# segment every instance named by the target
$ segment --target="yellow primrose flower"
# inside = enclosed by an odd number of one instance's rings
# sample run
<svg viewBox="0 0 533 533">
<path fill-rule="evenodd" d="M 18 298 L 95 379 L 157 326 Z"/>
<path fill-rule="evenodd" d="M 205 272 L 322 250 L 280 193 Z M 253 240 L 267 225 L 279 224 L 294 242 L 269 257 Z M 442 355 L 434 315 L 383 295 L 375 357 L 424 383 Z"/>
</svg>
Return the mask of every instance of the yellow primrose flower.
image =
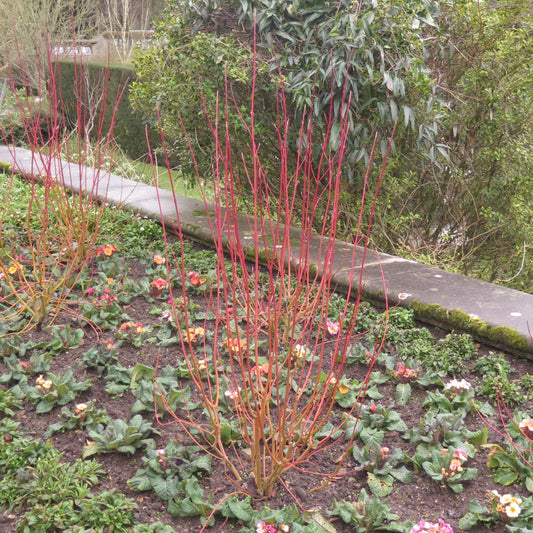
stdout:
<svg viewBox="0 0 533 533">
<path fill-rule="evenodd" d="M 22 266 L 18 262 L 14 262 L 8 269 L 8 273 L 11 275 L 12 275 L 21 270 L 22 270 Z"/>
<path fill-rule="evenodd" d="M 195 332 L 195 328 L 191 327 L 187 329 L 186 336 L 188 342 L 191 343 L 195 343 L 197 340 L 197 336 Z"/>
<path fill-rule="evenodd" d="M 44 380 L 43 376 L 41 374 L 36 380 L 37 385 L 37 389 L 45 393 L 48 393 L 53 384 L 54 383 L 50 380 Z"/>
<path fill-rule="evenodd" d="M 500 497 L 500 503 L 504 505 L 506 505 L 512 502 L 513 500 L 513 498 L 511 494 L 505 494 Z"/>
<path fill-rule="evenodd" d="M 505 512 L 508 517 L 511 518 L 518 517 L 521 512 L 520 506 L 515 502 L 511 502 L 510 504 L 506 506 Z"/>
</svg>

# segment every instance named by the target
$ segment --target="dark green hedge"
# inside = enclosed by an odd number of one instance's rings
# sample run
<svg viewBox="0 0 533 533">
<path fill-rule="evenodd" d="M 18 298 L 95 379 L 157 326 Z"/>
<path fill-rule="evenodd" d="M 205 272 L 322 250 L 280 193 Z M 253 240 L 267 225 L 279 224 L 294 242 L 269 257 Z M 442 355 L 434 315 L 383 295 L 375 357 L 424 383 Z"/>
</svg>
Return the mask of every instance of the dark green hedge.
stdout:
<svg viewBox="0 0 533 533">
<path fill-rule="evenodd" d="M 55 76 L 56 86 L 61 93 L 62 109 L 67 125 L 73 128 L 79 125 L 88 124 L 92 117 L 97 117 L 90 134 L 94 141 L 105 136 L 109 133 L 114 117 L 113 135 L 120 148 L 132 159 L 142 158 L 148 152 L 144 122 L 132 109 L 129 102 L 130 84 L 136 78 L 133 67 L 126 65 L 108 65 L 104 63 L 68 60 L 61 60 L 56 63 Z M 150 132 L 150 145 L 153 150 L 161 145 L 161 140 L 155 133 Z M 97 107 L 93 102 L 101 98 L 101 102 Z M 79 108 L 78 102 L 89 102 Z"/>
</svg>

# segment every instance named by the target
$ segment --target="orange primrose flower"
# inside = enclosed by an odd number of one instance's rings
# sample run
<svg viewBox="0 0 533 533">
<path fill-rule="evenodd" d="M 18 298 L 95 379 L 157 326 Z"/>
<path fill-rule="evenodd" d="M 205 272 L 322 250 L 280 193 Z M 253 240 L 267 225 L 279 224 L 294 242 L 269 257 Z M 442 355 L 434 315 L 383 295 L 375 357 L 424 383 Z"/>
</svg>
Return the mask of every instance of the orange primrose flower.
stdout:
<svg viewBox="0 0 533 533">
<path fill-rule="evenodd" d="M 117 247 L 113 245 L 109 245 L 105 246 L 102 246 L 97 249 L 95 253 L 97 256 L 104 255 L 108 257 L 112 256 L 114 253 L 118 251 Z"/>
</svg>

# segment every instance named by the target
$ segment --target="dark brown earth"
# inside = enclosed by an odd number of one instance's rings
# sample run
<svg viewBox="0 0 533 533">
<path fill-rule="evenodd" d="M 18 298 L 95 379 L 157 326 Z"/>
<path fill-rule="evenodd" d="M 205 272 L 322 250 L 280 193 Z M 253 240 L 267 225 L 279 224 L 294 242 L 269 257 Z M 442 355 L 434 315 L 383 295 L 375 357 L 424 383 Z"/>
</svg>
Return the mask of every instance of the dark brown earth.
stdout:
<svg viewBox="0 0 533 533">
<path fill-rule="evenodd" d="M 408 485 L 396 483 L 394 492 L 386 499 L 390 509 L 404 520 L 418 521 L 422 518 L 435 521 L 440 518 L 448 522 L 458 531 L 457 522 L 466 512 L 468 503 L 472 498 L 482 499 L 490 490 L 503 488 L 491 481 L 486 462 L 487 450 L 481 450 L 469 465 L 479 469 L 478 479 L 465 483 L 464 492 L 458 495 L 434 482 L 422 472 Z M 159 521 L 172 525 L 178 532 L 196 532 L 201 530 L 198 519 L 185 519 L 169 515 L 166 511 L 166 503 L 152 493 L 138 493 L 130 491 L 127 482 L 141 465 L 142 451 L 132 456 L 117 453 L 94 456 L 103 466 L 107 474 L 96 489 L 118 489 L 138 504 L 137 518 L 141 522 L 149 523 Z M 86 367 L 82 358 L 89 346 L 97 340 L 96 332 L 86 327 L 82 346 L 54 357 L 50 372 L 62 373 L 69 368 L 73 369 L 78 380 L 91 378 L 92 388 L 81 395 L 75 402 L 86 402 L 94 398 L 99 406 L 105 406 L 111 418 L 130 419 L 134 398 L 128 393 L 115 397 L 108 396 L 104 390 L 104 379 Z M 303 497 L 297 503 L 304 509 L 318 509 L 325 516 L 334 499 L 356 500 L 361 488 L 366 486 L 366 473 L 354 471 L 355 465 L 349 456 L 343 466 L 344 476 L 308 497 L 304 495 L 316 482 L 297 470 L 292 470 L 285 478 L 289 489 Z M 174 363 L 180 356 L 178 347 L 163 348 L 153 345 L 144 345 L 139 349 L 125 343 L 119 350 L 121 364 L 126 368 L 142 362 L 153 367 L 159 355 L 161 366 Z M 36 438 L 41 438 L 49 425 L 58 421 L 60 408 L 56 407 L 49 414 L 37 415 L 31 403 L 26 403 L 24 411 L 17 412 L 16 420 Z M 50 440 L 56 448 L 64 452 L 64 461 L 79 459 L 87 438 L 86 432 L 68 432 L 53 435 Z M 206 494 L 213 494 L 215 501 L 236 488 L 225 474 L 222 464 L 214 464 L 213 473 L 201 481 Z M 426 391 L 419 390 L 406 406 L 395 408 L 409 427 L 417 426 L 424 413 L 421 403 Z M 147 315 L 153 305 L 142 298 L 135 298 L 127 310 L 132 319 L 146 325 L 157 322 L 158 318 Z M 157 447 L 164 448 L 170 439 L 187 444 L 187 438 L 176 423 L 159 427 L 160 435 L 156 437 Z M 383 444 L 392 449 L 398 446 L 409 454 L 413 453 L 416 445 L 403 440 L 397 432 L 390 432 Z M 283 490 L 279 490 L 277 495 L 265 502 L 270 508 L 280 508 L 295 501 Z M 512 362 L 517 375 L 533 372 L 533 363 L 513 357 Z M 0 531 L 6 533 L 13 531 L 14 516 L 4 513 L 0 518 Z M 134 262 L 129 265 L 129 277 L 145 276 L 144 266 Z M 235 532 L 235 525 L 218 521 L 216 527 L 208 531 Z M 388 405 L 387 395 L 394 396 L 394 385 L 381 385 L 380 391 L 386 394 L 381 403 Z M 24 339 L 40 340 L 47 338 L 48 332 L 33 330 Z M 471 429 L 482 427 L 482 422 L 470 414 L 467 421 Z M 337 519 L 334 524 L 340 533 L 354 530 Z M 491 349 L 485 346 L 479 346 L 479 355 L 487 354 Z M 346 375 L 356 376 L 361 369 L 347 369 Z M 444 332 L 432 328 L 435 338 L 443 337 Z M 504 524 L 491 529 L 496 533 L 505 531 Z M 324 458 L 335 456 L 340 450 L 328 451 Z M 528 493 L 521 487 L 513 487 L 513 492 Z M 104 332 L 102 338 L 112 338 L 112 332 Z M 475 533 L 487 530 L 480 527 L 470 530 Z M 496 441 L 496 435 L 490 434 L 489 442 Z M 465 379 L 474 381 L 474 376 L 464 375 Z M 81 323 L 74 321 L 72 326 L 81 327 Z M 149 419 L 152 415 L 143 412 L 144 418 Z M 0 373 L 6 369 L 0 365 Z"/>
</svg>

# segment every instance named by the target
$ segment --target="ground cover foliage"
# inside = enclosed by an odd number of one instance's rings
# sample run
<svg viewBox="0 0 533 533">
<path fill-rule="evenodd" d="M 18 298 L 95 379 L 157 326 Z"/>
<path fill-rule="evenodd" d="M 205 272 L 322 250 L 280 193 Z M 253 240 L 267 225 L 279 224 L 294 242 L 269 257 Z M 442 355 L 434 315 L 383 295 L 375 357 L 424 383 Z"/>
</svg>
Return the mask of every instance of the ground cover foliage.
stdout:
<svg viewBox="0 0 533 533">
<path fill-rule="evenodd" d="M 360 303 L 357 320 L 349 334 L 338 317 L 347 303 L 342 295 L 332 294 L 327 303 L 327 314 L 317 315 L 308 338 L 292 356 L 311 360 L 314 339 L 325 337 L 324 352 L 330 356 L 341 339 L 349 338 L 346 360 L 338 379 L 327 384 L 328 390 L 335 387 L 330 418 L 316 433 L 316 451 L 303 466 L 288 470 L 267 499 L 259 496 L 251 471 L 243 471 L 239 490 L 210 440 L 200 440 L 200 423 L 209 421 L 209 409 L 195 380 L 197 371 L 203 383 L 214 383 L 215 355 L 221 378 L 218 408 L 226 452 L 247 465 L 251 452 L 238 403 L 247 389 L 238 390 L 232 380 L 239 353 L 223 334 L 216 337 L 216 318 L 211 311 L 220 263 L 218 252 L 166 235 L 157 224 L 134 214 L 113 211 L 108 215 L 117 231 L 101 232 L 85 269 L 66 298 L 73 313 L 50 314 L 40 328 L 20 329 L 17 320 L 2 320 L 0 393 L 2 414 L 0 455 L 2 505 L 7 509 L 2 518 L 4 531 L 105 531 L 199 531 L 204 523 L 212 531 L 250 531 L 287 526 L 293 531 L 408 531 L 423 519 L 435 523 L 441 519 L 457 530 L 483 531 L 488 523 L 493 531 L 527 531 L 533 514 L 531 454 L 531 364 L 478 345 L 467 335 L 425 329 L 416 324 L 410 311 L 398 308 L 384 311 Z M 3 235 L 21 235 L 20 206 L 27 205 L 28 182 L 3 178 L 20 188 L 10 215 L 3 218 Z M 249 371 L 253 383 L 267 383 L 268 368 Z M 311 491 L 323 482 L 308 472 L 322 469 L 323 474 L 335 474 L 321 490 Z M 316 385 L 329 379 L 324 368 L 318 382 L 310 379 L 303 394 L 310 398 Z M 4 311 L 9 287 L 5 278 L 17 274 L 8 268 L 1 279 Z M 271 277 L 267 269 L 248 263 L 249 274 L 258 268 L 266 285 Z M 194 422 L 188 435 L 175 421 L 176 416 Z M 31 257 L 22 240 L 21 268 L 27 268 Z M 246 360 L 253 360 L 255 348 L 238 343 Z M 226 263 L 227 274 L 245 279 L 245 274 Z M 237 318 L 243 330 L 255 318 L 243 315 Z M 497 399 L 510 408 L 498 414 Z M 202 368 L 191 366 L 193 352 Z M 375 358 L 375 346 L 383 345 Z"/>
</svg>

